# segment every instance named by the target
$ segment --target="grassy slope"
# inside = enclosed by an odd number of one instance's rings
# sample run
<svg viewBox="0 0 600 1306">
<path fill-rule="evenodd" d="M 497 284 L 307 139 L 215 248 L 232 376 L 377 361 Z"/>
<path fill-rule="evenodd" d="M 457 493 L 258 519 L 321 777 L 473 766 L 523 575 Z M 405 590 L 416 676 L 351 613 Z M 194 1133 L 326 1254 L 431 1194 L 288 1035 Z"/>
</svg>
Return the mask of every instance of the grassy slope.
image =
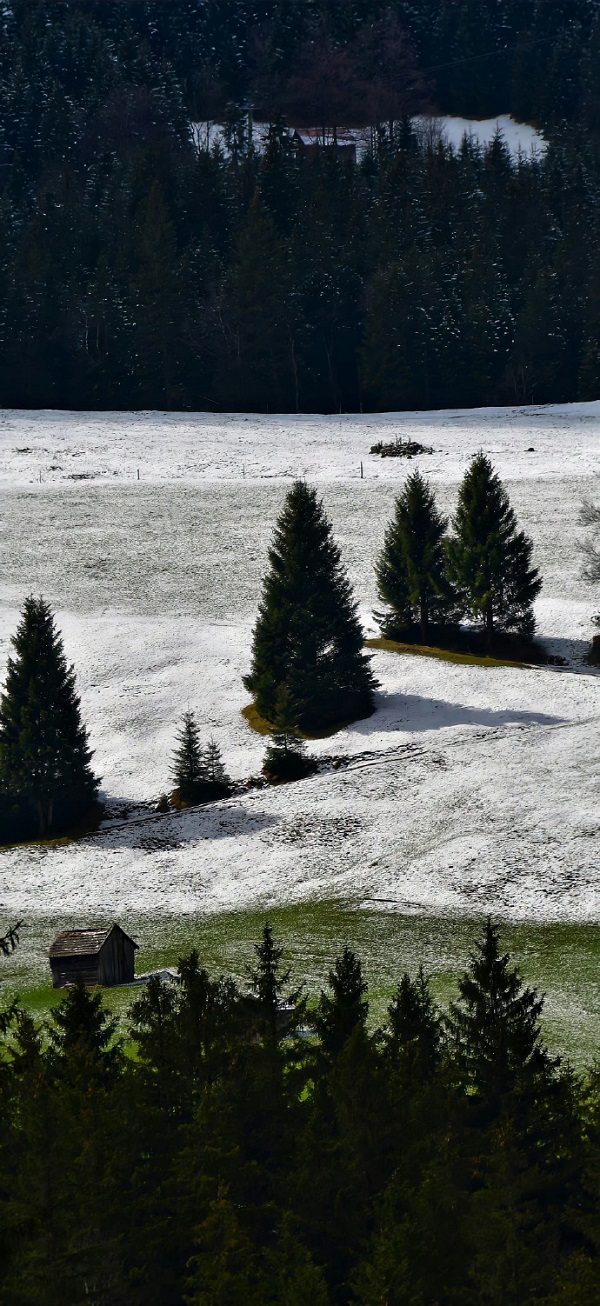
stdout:
<svg viewBox="0 0 600 1306">
<path fill-rule="evenodd" d="M 317 994 L 337 953 L 347 941 L 361 956 L 370 988 L 373 1022 L 384 1019 L 385 1007 L 404 969 L 414 972 L 421 961 L 431 975 L 435 995 L 444 1006 L 457 995 L 456 981 L 465 965 L 472 942 L 482 923 L 481 917 L 468 920 L 435 916 L 401 915 L 374 902 L 359 911 L 349 903 L 314 902 L 275 909 L 268 916 L 293 968 L 293 979 L 302 979 L 311 994 Z M 591 1062 L 600 1041 L 600 931 L 597 926 L 572 924 L 538 925 L 528 923 L 504 926 L 503 943 L 520 966 L 526 979 L 547 993 L 544 1030 L 552 1047 L 578 1063 Z M 182 953 L 196 946 L 210 973 L 230 973 L 242 984 L 265 918 L 262 912 L 232 912 L 210 916 L 141 917 L 127 921 L 141 948 L 135 959 L 137 972 L 174 964 Z M 5 976 L 4 997 L 18 990 L 27 1006 L 41 1016 L 59 997 L 51 990 L 46 952 L 53 935 L 53 923 L 43 918 L 31 923 L 15 956 L 1 965 Z M 140 989 L 106 990 L 107 1005 L 123 1014 Z"/>
</svg>

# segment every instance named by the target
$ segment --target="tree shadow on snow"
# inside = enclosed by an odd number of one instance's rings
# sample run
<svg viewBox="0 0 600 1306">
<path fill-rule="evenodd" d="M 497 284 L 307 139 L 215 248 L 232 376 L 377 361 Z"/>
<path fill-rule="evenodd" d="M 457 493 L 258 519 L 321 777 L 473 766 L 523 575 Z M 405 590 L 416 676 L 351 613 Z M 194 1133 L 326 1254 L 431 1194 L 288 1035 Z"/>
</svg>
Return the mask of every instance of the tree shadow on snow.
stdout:
<svg viewBox="0 0 600 1306">
<path fill-rule="evenodd" d="M 374 716 L 353 724 L 353 732 L 367 736 L 379 733 L 399 731 L 422 732 L 456 726 L 491 727 L 500 728 L 510 725 L 545 726 L 564 724 L 566 718 L 533 711 L 501 709 L 495 710 L 482 707 L 470 707 L 466 705 L 408 694 L 379 692 L 376 699 L 376 710 Z"/>
<path fill-rule="evenodd" d="M 197 844 L 203 840 L 212 841 L 230 837 L 237 838 L 255 834 L 276 823 L 278 818 L 263 812 L 252 812 L 239 805 L 223 803 L 159 815 L 152 813 L 145 817 L 133 819 L 122 824 L 102 828 L 93 838 L 94 846 L 109 849 L 127 848 L 154 851 L 180 848 L 189 843 Z"/>
<path fill-rule="evenodd" d="M 586 662 L 591 648 L 592 635 L 598 632 L 591 629 L 589 639 L 569 638 L 544 638 L 539 641 L 548 654 L 564 658 L 567 664 L 564 670 L 575 671 L 579 674 L 585 674 L 597 677 L 600 673 L 600 667 Z"/>
</svg>

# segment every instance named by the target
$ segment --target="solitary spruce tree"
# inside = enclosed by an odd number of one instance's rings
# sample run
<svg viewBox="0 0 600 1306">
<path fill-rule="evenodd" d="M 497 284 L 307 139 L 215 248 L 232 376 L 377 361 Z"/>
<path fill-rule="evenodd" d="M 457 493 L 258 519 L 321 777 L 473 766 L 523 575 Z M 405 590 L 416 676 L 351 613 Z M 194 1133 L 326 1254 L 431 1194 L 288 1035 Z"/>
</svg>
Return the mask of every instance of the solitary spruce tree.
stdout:
<svg viewBox="0 0 600 1306">
<path fill-rule="evenodd" d="M 452 591 L 447 579 L 443 544 L 447 522 L 437 509 L 433 492 L 421 474 L 416 470 L 408 478 L 401 494 L 396 500 L 394 516 L 386 531 L 383 550 L 376 565 L 376 575 L 379 595 L 391 610 L 382 627 L 392 635 L 396 629 L 419 623 L 422 644 L 428 644 L 430 623 L 442 623 L 452 615 Z"/>
<path fill-rule="evenodd" d="M 289 492 L 276 528 L 269 554 L 270 570 L 265 578 L 253 642 L 251 671 L 243 683 L 254 696 L 258 712 L 272 723 L 277 709 L 278 695 L 283 685 L 287 685 L 293 705 L 294 724 L 309 731 L 331 723 L 366 716 L 372 711 L 375 682 L 368 657 L 362 652 L 363 636 L 355 600 L 325 513 L 314 489 L 297 480 Z"/>
<path fill-rule="evenodd" d="M 52 828 L 57 803 L 66 804 L 71 816 L 89 806 L 96 797 L 99 784 L 91 769 L 92 753 L 88 745 L 88 736 L 80 715 L 80 700 L 76 693 L 74 668 L 67 664 L 60 635 L 56 628 L 52 612 L 46 601 L 29 596 L 25 601 L 22 617 L 12 642 L 14 657 L 9 656 L 4 693 L 0 699 L 0 786 L 10 797 L 26 802 L 36 811 L 39 835 Z"/>
<path fill-rule="evenodd" d="M 542 581 L 536 568 L 532 566 L 532 542 L 523 531 L 518 531 L 515 516 L 506 492 L 489 459 L 483 452 L 478 452 L 464 476 L 459 492 L 457 511 L 453 521 L 454 536 L 446 543 L 448 574 L 474 617 L 484 621 L 488 651 L 492 652 L 495 627 L 530 637 L 536 628 L 532 604 L 542 588 Z"/>
</svg>

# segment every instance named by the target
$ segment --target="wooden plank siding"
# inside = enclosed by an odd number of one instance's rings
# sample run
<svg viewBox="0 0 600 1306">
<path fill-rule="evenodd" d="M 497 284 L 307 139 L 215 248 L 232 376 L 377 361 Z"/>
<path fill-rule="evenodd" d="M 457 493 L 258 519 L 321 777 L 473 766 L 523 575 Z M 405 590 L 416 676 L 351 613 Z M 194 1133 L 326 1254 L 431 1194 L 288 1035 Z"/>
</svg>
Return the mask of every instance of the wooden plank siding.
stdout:
<svg viewBox="0 0 600 1306">
<path fill-rule="evenodd" d="M 98 985 L 111 986 L 130 982 L 134 980 L 136 943 L 116 924 L 105 930 L 95 929 L 68 931 L 56 937 L 49 953 L 54 988 L 73 984 L 80 980 L 87 986 Z"/>
</svg>

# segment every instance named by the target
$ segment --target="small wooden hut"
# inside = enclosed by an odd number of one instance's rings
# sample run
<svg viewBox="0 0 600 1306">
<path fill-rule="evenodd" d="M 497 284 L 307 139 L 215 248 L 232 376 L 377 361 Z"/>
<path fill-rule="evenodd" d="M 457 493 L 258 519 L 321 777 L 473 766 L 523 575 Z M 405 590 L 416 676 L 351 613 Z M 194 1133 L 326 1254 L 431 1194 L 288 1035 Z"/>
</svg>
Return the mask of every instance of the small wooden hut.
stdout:
<svg viewBox="0 0 600 1306">
<path fill-rule="evenodd" d="M 92 928 L 68 931 L 58 934 L 51 946 L 49 956 L 54 988 L 65 987 L 81 979 L 86 986 L 93 985 L 110 986 L 132 982 L 134 978 L 134 953 L 138 946 L 132 938 L 117 924 L 104 928 Z"/>
</svg>

